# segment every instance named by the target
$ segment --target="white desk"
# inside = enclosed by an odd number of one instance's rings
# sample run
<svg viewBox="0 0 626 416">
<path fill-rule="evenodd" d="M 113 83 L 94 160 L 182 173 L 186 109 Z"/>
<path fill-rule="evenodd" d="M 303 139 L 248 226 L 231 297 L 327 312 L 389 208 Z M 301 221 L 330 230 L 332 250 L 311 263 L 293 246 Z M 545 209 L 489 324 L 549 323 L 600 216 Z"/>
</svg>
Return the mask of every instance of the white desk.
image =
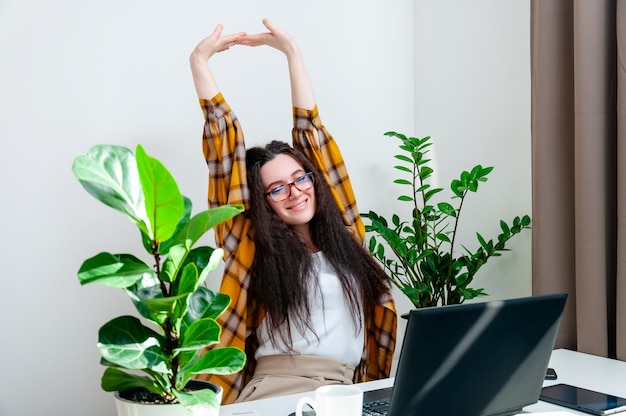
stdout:
<svg viewBox="0 0 626 416">
<path fill-rule="evenodd" d="M 626 397 L 626 362 L 608 359 L 562 349 L 553 351 L 550 361 L 550 366 L 556 370 L 558 379 L 553 381 L 545 381 L 544 386 L 560 383 L 564 383 L 599 391 L 619 396 Z M 307 393 L 290 395 L 274 398 L 222 406 L 219 416 L 286 416 L 295 410 L 296 404 L 300 397 L 313 394 Z M 540 401 L 524 409 L 523 413 L 535 413 L 565 410 L 573 414 L 581 415 L 585 414 Z M 394 379 L 385 379 L 355 385 L 366 391 L 391 386 Z"/>
</svg>

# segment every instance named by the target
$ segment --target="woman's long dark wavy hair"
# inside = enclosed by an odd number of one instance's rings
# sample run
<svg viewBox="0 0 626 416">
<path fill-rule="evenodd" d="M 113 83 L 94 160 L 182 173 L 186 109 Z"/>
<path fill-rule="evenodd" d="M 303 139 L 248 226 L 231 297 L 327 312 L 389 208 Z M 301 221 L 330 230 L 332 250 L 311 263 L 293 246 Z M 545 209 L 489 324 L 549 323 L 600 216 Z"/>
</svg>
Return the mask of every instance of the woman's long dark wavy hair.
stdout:
<svg viewBox="0 0 626 416">
<path fill-rule="evenodd" d="M 313 242 L 333 267 L 341 284 L 345 298 L 352 311 L 352 318 L 358 329 L 363 326 L 359 316 L 372 316 L 374 308 L 383 294 L 389 293 L 390 289 L 388 277 L 370 254 L 350 232 L 344 223 L 330 189 L 324 178 L 312 163 L 300 152 L 283 142 L 273 141 L 263 147 L 250 148 L 246 153 L 247 180 L 250 191 L 250 209 L 248 214 L 253 222 L 256 251 L 250 289 L 252 304 L 265 310 L 271 344 L 278 349 L 282 343 L 288 350 L 292 348 L 292 335 L 286 331 L 291 323 L 301 335 L 311 327 L 308 293 L 311 287 L 317 288 L 314 273 L 314 261 L 307 246 L 292 228 L 280 219 L 269 205 L 262 182 L 260 171 L 264 164 L 281 153 L 290 156 L 303 166 L 305 171 L 313 173 L 316 211 L 309 225 Z"/>
</svg>

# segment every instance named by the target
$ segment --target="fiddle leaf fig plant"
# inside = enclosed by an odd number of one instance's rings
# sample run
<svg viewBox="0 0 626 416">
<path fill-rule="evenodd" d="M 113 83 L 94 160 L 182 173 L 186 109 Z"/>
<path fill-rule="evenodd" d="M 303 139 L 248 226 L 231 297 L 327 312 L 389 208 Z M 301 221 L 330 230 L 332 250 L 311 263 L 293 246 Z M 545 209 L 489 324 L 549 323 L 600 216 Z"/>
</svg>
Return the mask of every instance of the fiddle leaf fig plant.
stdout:
<svg viewBox="0 0 626 416">
<path fill-rule="evenodd" d="M 384 135 L 399 139 L 401 153 L 394 157 L 402 163 L 393 167 L 404 175 L 393 182 L 408 188 L 408 193 L 401 194 L 397 199 L 412 204 L 412 217 L 402 220 L 398 214 L 392 214 L 390 221 L 373 211 L 361 215 L 370 221 L 365 227 L 367 232 L 373 233 L 368 242 L 368 249 L 382 265 L 390 277 L 391 282 L 403 292 L 417 308 L 460 303 L 473 298 L 487 295 L 483 288 L 470 287 L 477 272 L 492 257 L 500 256 L 510 239 L 524 230 L 530 228 L 531 220 L 529 216 L 516 217 L 509 223 L 500 219 L 501 233 L 494 239 L 487 239 L 477 232 L 478 247 L 473 250 L 463 246 L 463 254 L 455 253 L 457 232 L 460 222 L 463 205 L 470 193 L 477 193 L 480 182 L 486 182 L 493 168 L 476 165 L 469 171 L 463 171 L 458 179 L 452 180 L 450 186 L 451 200 L 435 202 L 435 198 L 444 188 L 433 188 L 429 181 L 434 172 L 427 155 L 432 142 L 430 137 L 417 138 L 394 132 L 388 132 Z"/>
<path fill-rule="evenodd" d="M 210 348 L 220 340 L 221 327 L 216 320 L 231 302 L 228 295 L 213 292 L 204 286 L 208 274 L 216 268 L 221 260 L 224 251 L 207 246 L 196 246 L 200 238 L 215 226 L 242 212 L 240 206 L 224 206 L 203 211 L 192 216 L 192 202 L 182 195 L 174 178 L 160 161 L 147 155 L 142 146 L 137 146 L 135 153 L 122 146 L 96 145 L 87 154 L 74 158 L 72 171 L 86 191 L 106 205 L 124 214 L 136 225 L 149 261 L 145 261 L 132 254 L 102 252 L 84 261 L 78 272 L 79 284 L 95 283 L 122 289 L 136 307 L 139 317 L 126 315 L 117 317 L 106 323 L 99 330 L 97 346 L 102 357 L 101 363 L 106 367 L 100 383 L 104 391 L 122 391 L 141 389 L 156 395 L 162 403 L 180 403 L 189 409 L 197 405 L 220 408 L 216 393 L 210 389 L 188 391 L 185 387 L 194 374 L 232 374 L 241 370 L 245 362 L 245 353 L 236 347 Z"/>
</svg>

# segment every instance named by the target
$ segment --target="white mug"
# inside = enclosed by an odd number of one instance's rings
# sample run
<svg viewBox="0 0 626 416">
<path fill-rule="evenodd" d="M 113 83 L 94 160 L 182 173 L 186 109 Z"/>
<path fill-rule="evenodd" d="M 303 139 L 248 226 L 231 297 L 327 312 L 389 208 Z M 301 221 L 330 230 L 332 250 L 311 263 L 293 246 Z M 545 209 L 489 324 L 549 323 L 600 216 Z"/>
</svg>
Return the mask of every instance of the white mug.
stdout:
<svg viewBox="0 0 626 416">
<path fill-rule="evenodd" d="M 305 404 L 311 406 L 315 411 L 316 416 L 361 416 L 363 403 L 363 391 L 359 388 L 352 385 L 326 385 L 316 389 L 314 398 L 308 397 L 303 397 L 298 401 L 296 411 L 296 416 L 303 416 L 302 410 Z"/>
</svg>

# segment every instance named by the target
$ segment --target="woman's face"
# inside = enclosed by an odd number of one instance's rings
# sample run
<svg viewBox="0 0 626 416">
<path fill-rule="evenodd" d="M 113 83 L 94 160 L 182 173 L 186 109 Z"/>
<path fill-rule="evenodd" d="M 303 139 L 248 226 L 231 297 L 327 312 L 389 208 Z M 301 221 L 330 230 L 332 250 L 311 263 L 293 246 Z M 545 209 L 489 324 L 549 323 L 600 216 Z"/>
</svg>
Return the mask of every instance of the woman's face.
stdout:
<svg viewBox="0 0 626 416">
<path fill-rule="evenodd" d="M 284 154 L 279 154 L 271 160 L 265 163 L 260 169 L 261 179 L 265 192 L 270 192 L 281 186 L 286 186 L 286 190 L 287 194 L 286 199 L 280 202 L 274 202 L 270 196 L 266 196 L 266 201 L 282 221 L 296 229 L 308 224 L 315 214 L 316 206 L 314 186 L 304 190 L 300 190 L 292 184 L 299 178 L 301 178 L 307 173 L 301 165 L 295 159 L 288 155 Z"/>
</svg>

